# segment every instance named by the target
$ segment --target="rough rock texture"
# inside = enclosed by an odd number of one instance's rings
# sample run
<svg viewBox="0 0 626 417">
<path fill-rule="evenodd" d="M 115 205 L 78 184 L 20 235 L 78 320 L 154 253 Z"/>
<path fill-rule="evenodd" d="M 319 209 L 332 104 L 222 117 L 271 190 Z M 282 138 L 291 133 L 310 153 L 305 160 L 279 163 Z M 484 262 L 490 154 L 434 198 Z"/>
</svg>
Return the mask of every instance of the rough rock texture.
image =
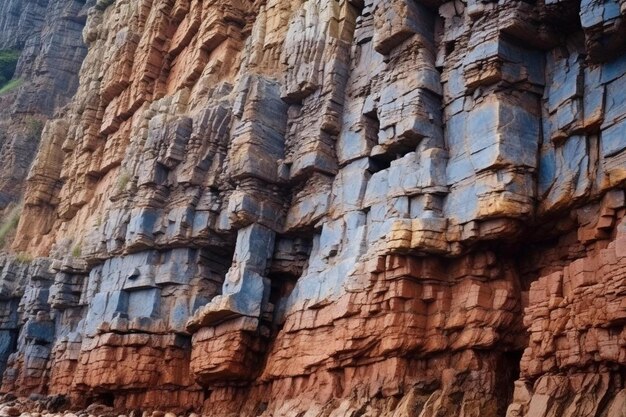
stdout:
<svg viewBox="0 0 626 417">
<path fill-rule="evenodd" d="M 0 50 L 10 50 L 21 51 L 14 79 L 17 87 L 0 95 L 0 201 L 0 210 L 6 209 L 9 204 L 18 202 L 21 198 L 29 168 L 37 152 L 44 122 L 54 115 L 56 111 L 67 104 L 77 88 L 79 70 L 86 53 L 86 48 L 82 39 L 82 30 L 85 24 L 88 9 L 96 0 L 3 0 L 0 4 Z"/>
<path fill-rule="evenodd" d="M 0 360 L 5 368 L 1 391 L 22 394 L 66 395 L 78 407 L 97 401 L 123 409 L 195 411 L 211 416 L 473 416 L 542 417 L 625 416 L 626 396 L 626 2 L 622 0 L 457 1 L 419 0 L 99 0 L 90 10 L 83 36 L 88 48 L 75 97 L 61 115 L 48 123 L 27 183 L 23 211 L 12 248 L 17 255 L 4 258 L 0 282 Z"/>
</svg>

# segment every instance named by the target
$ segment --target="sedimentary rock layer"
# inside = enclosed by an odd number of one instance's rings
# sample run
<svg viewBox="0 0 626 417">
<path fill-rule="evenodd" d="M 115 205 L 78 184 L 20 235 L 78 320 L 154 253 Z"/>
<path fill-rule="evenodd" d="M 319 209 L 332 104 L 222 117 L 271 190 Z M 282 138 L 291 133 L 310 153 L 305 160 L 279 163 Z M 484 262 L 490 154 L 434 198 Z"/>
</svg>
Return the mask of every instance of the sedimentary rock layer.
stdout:
<svg viewBox="0 0 626 417">
<path fill-rule="evenodd" d="M 0 197 L 0 212 L 4 212 L 6 225 L 7 209 L 18 204 L 24 190 L 25 181 L 30 167 L 36 154 L 45 121 L 54 116 L 56 111 L 67 104 L 77 88 L 79 69 L 87 51 L 82 39 L 82 30 L 85 24 L 88 9 L 95 1 L 89 0 L 4 0 L 0 5 L 0 51 L 13 51 L 20 54 L 11 88 L 0 94 Z"/>
<path fill-rule="evenodd" d="M 210 416 L 622 416 L 626 405 L 626 210 L 626 3 L 622 0 L 456 1 L 420 0 L 138 0 L 98 0 L 89 11 L 83 34 L 87 49 L 74 99 L 46 128 L 26 184 L 24 207 L 10 256 L 3 258 L 0 285 L 0 361 L 5 368 L 1 391 L 66 395 L 77 406 L 99 401 L 123 409 L 194 410 Z"/>
</svg>

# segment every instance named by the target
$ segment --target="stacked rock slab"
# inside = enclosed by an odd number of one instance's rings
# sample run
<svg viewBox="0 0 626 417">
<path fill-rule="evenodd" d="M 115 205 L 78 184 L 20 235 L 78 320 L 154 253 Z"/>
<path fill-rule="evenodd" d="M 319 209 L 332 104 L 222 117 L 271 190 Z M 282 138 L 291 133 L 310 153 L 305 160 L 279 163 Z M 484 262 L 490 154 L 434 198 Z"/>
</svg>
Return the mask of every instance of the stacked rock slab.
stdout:
<svg viewBox="0 0 626 417">
<path fill-rule="evenodd" d="M 124 409 L 194 411 L 210 416 L 611 416 L 621 416 L 626 405 L 626 201 L 626 2 L 618 0 L 463 1 L 415 0 L 139 0 L 99 0 L 90 8 L 83 35 L 87 50 L 74 99 L 46 128 L 26 184 L 23 211 L 12 248 L 18 255 L 4 259 L 0 279 L 0 363 L 5 367 L 1 391 L 66 395 L 77 407 L 98 401 Z"/>
</svg>

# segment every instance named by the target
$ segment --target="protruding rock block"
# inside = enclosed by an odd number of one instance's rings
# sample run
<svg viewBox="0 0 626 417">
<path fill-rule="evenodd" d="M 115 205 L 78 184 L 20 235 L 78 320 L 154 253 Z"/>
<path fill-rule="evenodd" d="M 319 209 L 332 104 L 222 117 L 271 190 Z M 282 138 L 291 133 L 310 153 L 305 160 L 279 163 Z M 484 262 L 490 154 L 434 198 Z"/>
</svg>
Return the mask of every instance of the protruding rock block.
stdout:
<svg viewBox="0 0 626 417">
<path fill-rule="evenodd" d="M 238 319 L 230 321 L 210 327 L 205 327 L 194 334 L 192 338 L 192 353 L 190 367 L 195 380 L 201 385 L 205 386 L 226 381 L 245 382 L 255 379 L 258 375 L 266 348 L 257 331 L 259 320 L 243 317 Z"/>
<path fill-rule="evenodd" d="M 427 9 L 423 3 L 412 0 L 395 0 L 391 1 L 375 1 L 374 11 L 375 29 L 373 41 L 375 50 L 383 55 L 387 55 L 396 47 L 404 41 L 412 36 L 419 34 L 425 44 L 429 46 L 433 39 L 434 20 L 431 12 Z"/>
</svg>

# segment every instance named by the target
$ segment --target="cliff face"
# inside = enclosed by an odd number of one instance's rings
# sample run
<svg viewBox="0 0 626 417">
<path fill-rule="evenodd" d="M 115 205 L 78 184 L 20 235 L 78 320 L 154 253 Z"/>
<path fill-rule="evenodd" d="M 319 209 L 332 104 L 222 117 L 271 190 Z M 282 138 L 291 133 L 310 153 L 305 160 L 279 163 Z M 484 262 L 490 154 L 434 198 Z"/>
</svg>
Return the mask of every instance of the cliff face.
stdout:
<svg viewBox="0 0 626 417">
<path fill-rule="evenodd" d="M 0 362 L 5 363 L 2 392 L 64 394 L 78 406 L 100 401 L 124 409 L 196 410 L 210 416 L 572 416 L 623 416 L 626 405 L 626 205 L 626 0 L 459 1 L 417 0 L 98 0 L 89 11 L 83 36 L 88 48 L 72 103 L 47 124 L 26 184 L 23 210 L 12 249 L 18 255 L 3 257 L 0 284 Z M 48 9 L 55 24 L 78 30 L 88 3 L 51 0 Z M 51 61 L 63 60 L 68 70 L 81 60 L 80 48 L 58 48 L 64 41 L 42 31 L 39 42 L 50 42 Z M 39 70 L 45 80 L 31 93 L 42 95 L 66 82 L 50 71 Z M 65 95 L 42 101 L 26 94 L 13 105 L 56 107 Z M 35 26 L 22 1 L 3 4 Z M 12 14 L 3 14 L 0 27 L 12 28 Z"/>
<path fill-rule="evenodd" d="M 0 210 L 6 211 L 9 205 L 19 201 L 23 192 L 26 176 L 37 151 L 44 122 L 54 115 L 55 111 L 68 103 L 78 86 L 78 72 L 87 50 L 82 40 L 82 29 L 85 23 L 87 10 L 94 1 L 76 0 L 3 0 L 0 4 L 0 51 L 15 51 L 19 56 L 11 88 L 0 94 L 0 180 Z"/>
</svg>

